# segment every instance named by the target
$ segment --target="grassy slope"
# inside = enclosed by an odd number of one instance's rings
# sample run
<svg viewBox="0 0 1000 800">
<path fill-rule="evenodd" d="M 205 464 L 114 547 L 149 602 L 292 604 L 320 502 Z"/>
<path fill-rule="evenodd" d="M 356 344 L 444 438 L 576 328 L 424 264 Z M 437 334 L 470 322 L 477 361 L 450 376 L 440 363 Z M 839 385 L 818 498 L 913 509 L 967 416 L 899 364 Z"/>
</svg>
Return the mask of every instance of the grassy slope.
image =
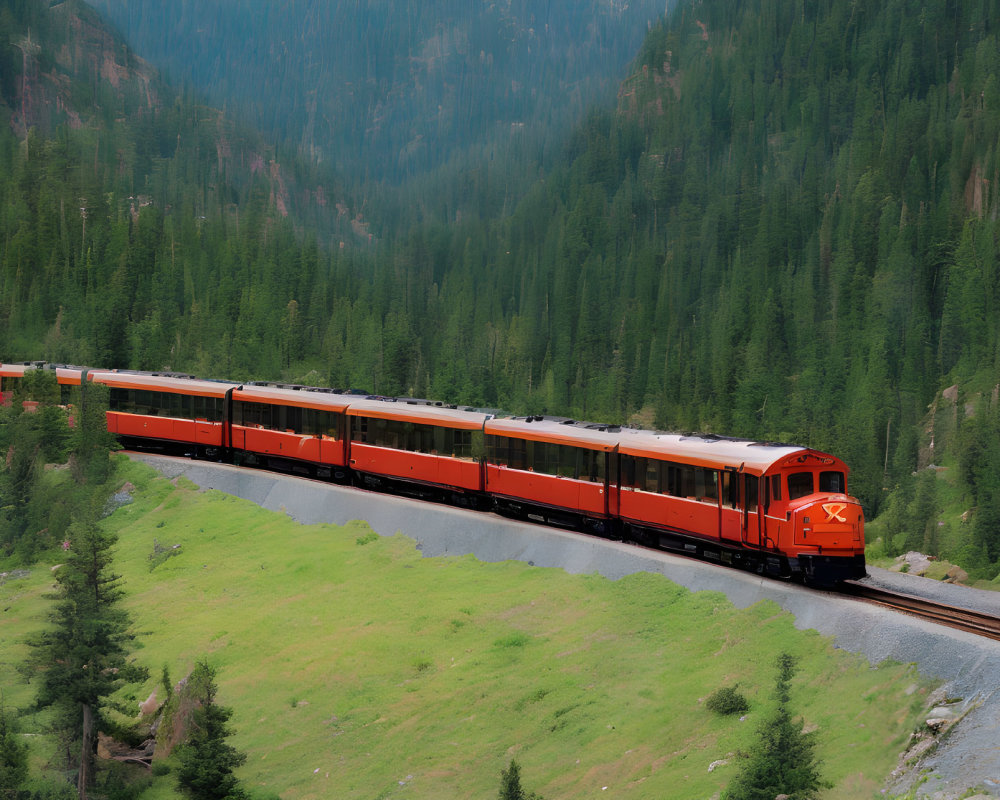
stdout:
<svg viewBox="0 0 1000 800">
<path fill-rule="evenodd" d="M 598 797 L 671 798 L 712 797 L 737 771 L 736 759 L 710 773 L 708 765 L 750 745 L 774 687 L 774 652 L 783 647 L 801 660 L 793 697 L 793 708 L 818 732 L 825 776 L 836 783 L 828 798 L 873 797 L 916 724 L 926 691 L 909 667 L 888 664 L 876 670 L 812 632 L 797 632 L 789 615 L 768 602 L 737 611 L 719 593 L 690 593 L 655 575 L 639 574 L 616 582 L 515 563 L 483 564 L 469 557 L 424 559 L 407 538 L 376 538 L 365 525 L 305 526 L 241 500 L 183 485 L 176 488 L 139 465 L 127 466 L 137 499 L 108 520 L 120 534 L 119 561 L 137 628 L 148 631 L 138 657 L 157 677 L 165 663 L 176 681 L 204 654 L 218 669 L 221 702 L 235 709 L 233 743 L 250 755 L 241 773 L 248 785 L 289 798 L 437 798 L 494 796 L 500 769 L 517 756 L 525 784 L 548 799 Z M 0 675 L 10 703 L 24 705 L 32 695 L 12 677 L 24 634 L 40 627 L 45 605 L 37 600 L 51 582 L 47 567 L 38 567 L 29 578 L 0 586 Z M 705 711 L 702 700 L 716 687 L 735 684 L 751 699 L 752 711 L 745 722 Z M 181 544 L 180 554 L 149 571 L 155 537 L 163 545 Z M 160 777 L 145 798 L 173 798 L 173 780 Z M 157 683 L 156 676 L 139 694 L 142 700 Z"/>
</svg>

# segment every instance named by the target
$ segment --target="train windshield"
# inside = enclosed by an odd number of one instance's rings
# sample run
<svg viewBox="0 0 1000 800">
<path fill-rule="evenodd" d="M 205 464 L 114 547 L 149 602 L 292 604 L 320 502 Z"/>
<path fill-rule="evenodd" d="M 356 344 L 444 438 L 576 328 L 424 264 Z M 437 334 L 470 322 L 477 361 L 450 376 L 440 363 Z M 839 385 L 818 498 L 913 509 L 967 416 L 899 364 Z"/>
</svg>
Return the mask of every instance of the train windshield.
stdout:
<svg viewBox="0 0 1000 800">
<path fill-rule="evenodd" d="M 844 473 L 839 471 L 824 471 L 820 473 L 820 485 L 819 487 L 821 492 L 840 493 L 846 493 L 846 486 Z"/>
<path fill-rule="evenodd" d="M 808 495 L 813 493 L 813 479 L 814 477 L 812 472 L 800 472 L 788 475 L 788 492 L 789 500 L 794 500 Z"/>
<path fill-rule="evenodd" d="M 812 494 L 815 490 L 824 493 L 846 493 L 845 474 L 841 471 L 823 471 L 816 475 L 811 472 L 802 472 L 790 474 L 788 478 L 788 494 L 790 501 Z M 818 487 L 816 482 L 818 477 Z"/>
</svg>

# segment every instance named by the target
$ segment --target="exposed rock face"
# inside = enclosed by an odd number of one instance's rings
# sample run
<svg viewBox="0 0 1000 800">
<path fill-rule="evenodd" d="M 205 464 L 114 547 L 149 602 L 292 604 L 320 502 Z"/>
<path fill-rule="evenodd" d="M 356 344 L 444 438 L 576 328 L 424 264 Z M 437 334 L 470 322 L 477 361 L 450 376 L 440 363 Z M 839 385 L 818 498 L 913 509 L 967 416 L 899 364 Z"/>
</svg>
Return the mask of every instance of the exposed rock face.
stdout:
<svg viewBox="0 0 1000 800">
<path fill-rule="evenodd" d="M 154 713 L 160 706 L 157 697 L 157 691 L 154 689 L 150 696 L 143 702 L 139 706 L 141 715 L 148 716 Z"/>
<path fill-rule="evenodd" d="M 50 8 L 51 33 L 48 41 L 41 41 L 29 34 L 16 43 L 22 54 L 22 73 L 16 87 L 10 126 L 19 137 L 25 137 L 32 128 L 46 135 L 62 123 L 77 128 L 98 124 L 102 110 L 96 107 L 84 108 L 79 101 L 79 87 L 99 83 L 116 94 L 116 107 L 134 113 L 147 113 L 160 105 L 160 83 L 155 70 L 146 62 L 134 55 L 125 45 L 100 19 L 93 10 L 83 4 L 66 3 Z"/>
<path fill-rule="evenodd" d="M 910 551 L 898 557 L 894 566 L 894 571 L 899 571 L 906 572 L 910 574 L 923 575 L 930 569 L 932 558 L 924 554 L 914 551 Z"/>
</svg>

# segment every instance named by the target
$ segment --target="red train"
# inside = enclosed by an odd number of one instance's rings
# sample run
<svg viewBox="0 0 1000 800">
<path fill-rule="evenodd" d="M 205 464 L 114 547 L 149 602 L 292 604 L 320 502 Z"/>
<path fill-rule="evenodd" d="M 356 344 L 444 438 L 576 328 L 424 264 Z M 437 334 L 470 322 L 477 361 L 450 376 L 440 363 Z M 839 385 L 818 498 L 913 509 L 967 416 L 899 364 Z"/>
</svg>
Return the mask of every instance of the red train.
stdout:
<svg viewBox="0 0 1000 800">
<path fill-rule="evenodd" d="M 312 387 L 208 381 L 186 376 L 66 368 L 56 372 L 61 385 L 79 384 L 81 377 L 110 387 L 109 429 L 128 446 L 167 449 L 244 464 L 259 465 L 460 504 L 692 554 L 764 573 L 825 586 L 865 575 L 863 515 L 860 503 L 847 493 L 848 466 L 834 456 L 807 448 L 705 435 L 678 435 L 536 416 L 509 417 L 422 400 L 370 397 Z M 16 380 L 26 367 L 0 365 L 5 381 Z"/>
</svg>

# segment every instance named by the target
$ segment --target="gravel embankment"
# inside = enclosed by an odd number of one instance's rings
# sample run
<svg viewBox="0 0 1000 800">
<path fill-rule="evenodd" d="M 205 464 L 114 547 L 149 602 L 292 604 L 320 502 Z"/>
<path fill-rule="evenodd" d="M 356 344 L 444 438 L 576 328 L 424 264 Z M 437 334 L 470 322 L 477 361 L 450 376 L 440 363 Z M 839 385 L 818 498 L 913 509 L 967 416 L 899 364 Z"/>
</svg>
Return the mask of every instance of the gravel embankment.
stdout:
<svg viewBox="0 0 1000 800">
<path fill-rule="evenodd" d="M 637 571 L 656 572 L 691 590 L 721 591 L 739 608 L 768 598 L 794 615 L 798 629 L 813 629 L 832 638 L 839 648 L 863 654 L 874 665 L 886 659 L 915 664 L 924 675 L 945 681 L 940 698 L 961 698 L 949 710 L 964 716 L 932 750 L 888 787 L 889 796 L 915 788 L 918 797 L 952 800 L 974 787 L 1000 798 L 1000 643 L 916 620 L 906 615 L 831 594 L 618 543 L 480 513 L 356 490 L 277 474 L 159 456 L 133 455 L 169 477 L 183 475 L 201 488 L 217 490 L 249 500 L 271 510 L 279 510 L 304 523 L 331 522 L 339 525 L 355 519 L 365 519 L 378 534 L 391 535 L 399 532 L 415 540 L 425 556 L 473 554 L 482 561 L 518 560 L 538 566 L 562 568 L 572 573 L 599 573 L 613 580 Z M 887 588 L 1000 614 L 1000 595 L 872 568 L 868 581 Z M 930 778 L 915 787 L 921 770 L 930 770 Z"/>
</svg>

